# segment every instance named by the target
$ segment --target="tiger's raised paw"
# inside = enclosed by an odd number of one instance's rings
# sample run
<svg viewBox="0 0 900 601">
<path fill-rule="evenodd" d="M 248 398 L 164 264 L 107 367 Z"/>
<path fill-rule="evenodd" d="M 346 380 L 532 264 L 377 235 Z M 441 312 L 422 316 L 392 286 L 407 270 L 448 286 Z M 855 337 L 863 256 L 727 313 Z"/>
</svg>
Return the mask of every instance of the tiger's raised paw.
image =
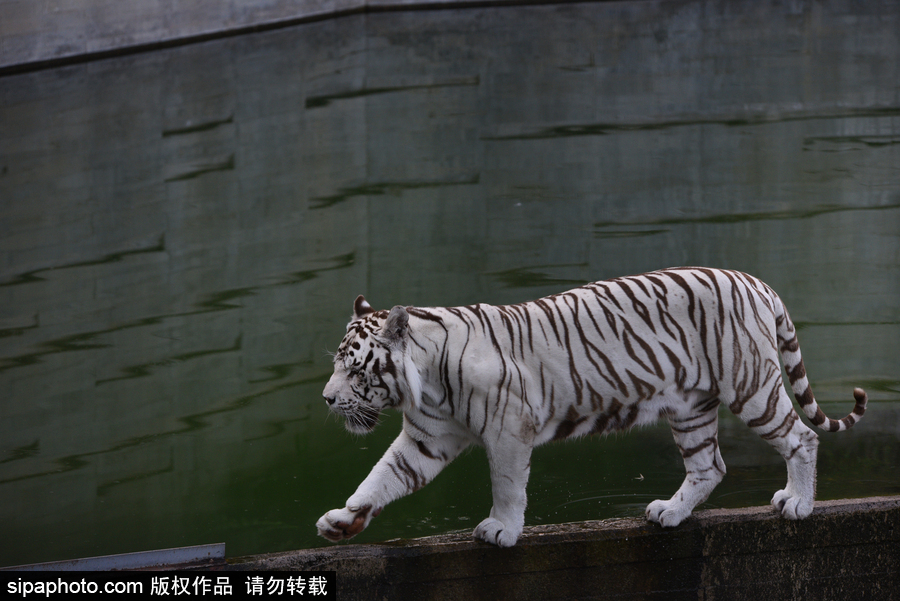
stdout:
<svg viewBox="0 0 900 601">
<path fill-rule="evenodd" d="M 505 524 L 494 518 L 490 517 L 484 520 L 474 529 L 474 538 L 502 547 L 510 547 L 515 545 L 521 532 L 521 527 L 517 530 L 512 528 L 508 528 Z"/>
<path fill-rule="evenodd" d="M 351 538 L 364 530 L 372 519 L 380 513 L 380 509 L 372 510 L 372 506 L 364 506 L 354 511 L 347 507 L 329 511 L 318 520 L 316 524 L 319 535 L 328 540 L 335 542 Z"/>
<path fill-rule="evenodd" d="M 785 490 L 779 490 L 773 497 L 771 503 L 781 514 L 784 518 L 789 519 L 797 520 L 806 518 L 812 513 L 813 507 L 812 501 L 806 501 L 800 496 L 796 495 L 792 495 Z"/>
<path fill-rule="evenodd" d="M 674 527 L 679 525 L 684 519 L 690 515 L 690 511 L 684 512 L 684 504 L 680 504 L 670 501 L 656 500 L 648 505 L 645 514 L 648 520 L 659 524 L 664 527 Z"/>
</svg>

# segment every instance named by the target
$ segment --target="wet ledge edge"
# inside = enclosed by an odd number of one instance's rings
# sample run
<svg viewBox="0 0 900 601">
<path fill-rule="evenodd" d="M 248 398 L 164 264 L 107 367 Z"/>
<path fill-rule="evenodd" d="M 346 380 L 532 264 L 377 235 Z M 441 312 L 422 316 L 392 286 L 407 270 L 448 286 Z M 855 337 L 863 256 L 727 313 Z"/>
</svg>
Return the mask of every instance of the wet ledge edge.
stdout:
<svg viewBox="0 0 900 601">
<path fill-rule="evenodd" d="M 304 570 L 335 570 L 338 576 L 338 599 L 358 599 L 590 599 L 620 598 L 664 599 L 745 599 L 756 601 L 761 598 L 888 599 L 900 588 L 900 496 L 817 502 L 812 517 L 799 521 L 782 520 L 771 507 L 701 510 L 678 528 L 668 529 L 634 518 L 527 527 L 517 546 L 505 550 L 471 540 L 470 531 L 380 544 L 352 544 L 231 559 L 218 569 L 283 571 Z"/>
<path fill-rule="evenodd" d="M 42 29 L 28 30 L 35 20 L 31 18 L 19 18 L 14 14 L 8 14 L 13 4 L 0 2 L 0 20 L 11 24 L 6 27 L 0 47 L 0 77 L 83 63 L 290 27 L 306 23 L 363 13 L 558 4 L 596 3 L 620 0 L 305 0 L 295 3 L 280 3 L 270 9 L 260 0 L 230 4 L 223 10 L 218 0 L 202 0 L 181 20 L 170 15 L 145 12 L 163 7 L 151 2 L 142 9 L 126 8 L 116 15 L 104 15 L 104 23 L 100 24 L 90 20 L 91 11 L 73 9 L 60 16 L 39 19 Z M 75 0 L 75 5 L 91 6 L 89 0 Z M 210 10 L 202 9 L 211 1 Z M 629 0 L 633 2 L 646 2 L 651 0 Z M 21 23 L 22 30 L 17 31 L 16 26 Z"/>
</svg>

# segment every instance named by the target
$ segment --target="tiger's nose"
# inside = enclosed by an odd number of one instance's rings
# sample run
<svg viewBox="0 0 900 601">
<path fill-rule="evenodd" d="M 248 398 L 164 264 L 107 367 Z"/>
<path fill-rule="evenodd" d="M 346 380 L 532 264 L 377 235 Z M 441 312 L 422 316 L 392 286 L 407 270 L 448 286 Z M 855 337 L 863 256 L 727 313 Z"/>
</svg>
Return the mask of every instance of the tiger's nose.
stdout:
<svg viewBox="0 0 900 601">
<path fill-rule="evenodd" d="M 323 397 L 328 404 L 330 406 L 334 404 L 335 402 L 335 398 L 330 398 L 326 396 Z"/>
</svg>

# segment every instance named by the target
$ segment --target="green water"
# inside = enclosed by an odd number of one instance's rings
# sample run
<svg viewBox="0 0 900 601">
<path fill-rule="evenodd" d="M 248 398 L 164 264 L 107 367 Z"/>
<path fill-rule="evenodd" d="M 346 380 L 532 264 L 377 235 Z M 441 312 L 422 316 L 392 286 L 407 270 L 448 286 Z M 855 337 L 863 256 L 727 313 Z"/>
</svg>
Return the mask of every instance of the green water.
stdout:
<svg viewBox="0 0 900 601">
<path fill-rule="evenodd" d="M 762 278 L 781 294 L 795 319 L 812 385 L 827 412 L 840 417 L 852 408 L 852 386 L 866 386 L 872 403 L 864 421 L 850 432 L 820 437 L 819 499 L 900 494 L 900 61 L 900 12 L 893 5 L 732 3 L 611 3 L 357 15 L 277 31 L 0 78 L 0 561 L 6 565 L 224 541 L 231 556 L 324 545 L 313 524 L 326 510 L 341 506 L 400 429 L 400 417 L 390 414 L 370 437 L 349 435 L 320 396 L 357 293 L 377 307 L 524 301 L 590 281 L 674 265 L 696 264 L 745 270 Z M 672 495 L 684 477 L 680 457 L 665 426 L 615 436 L 548 445 L 534 453 L 527 524 L 641 515 L 647 502 Z M 486 459 L 474 448 L 421 491 L 387 508 L 357 540 L 376 541 L 473 528 L 491 508 Z M 705 507 L 765 505 L 786 478 L 782 459 L 732 416 L 722 415 L 720 442 L 729 473 Z"/>
</svg>

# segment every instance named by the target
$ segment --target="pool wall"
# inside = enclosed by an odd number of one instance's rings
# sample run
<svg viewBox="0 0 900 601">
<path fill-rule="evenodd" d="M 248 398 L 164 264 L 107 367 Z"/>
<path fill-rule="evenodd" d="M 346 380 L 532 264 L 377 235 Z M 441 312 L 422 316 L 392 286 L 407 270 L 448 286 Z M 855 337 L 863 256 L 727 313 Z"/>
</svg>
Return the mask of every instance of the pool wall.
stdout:
<svg viewBox="0 0 900 601">
<path fill-rule="evenodd" d="M 676 529 L 664 529 L 636 518 L 529 527 L 514 548 L 502 549 L 471 540 L 470 532 L 379 544 L 346 545 L 230 560 L 225 570 L 336 570 L 339 599 L 499 600 L 590 599 L 723 599 L 757 601 L 761 599 L 894 599 L 900 583 L 900 496 L 818 502 L 812 517 L 797 522 L 779 518 L 771 507 L 700 511 Z"/>
<path fill-rule="evenodd" d="M 537 3 L 523 0 L 193 0 L 189 3 L 172 0 L 73 0 L 69 2 L 34 2 L 30 0 L 0 0 L 0 74 L 25 71 L 126 53 L 153 49 L 292 25 L 313 20 L 373 10 L 401 10 L 411 8 L 479 6 Z M 545 0 L 539 3 L 553 3 L 553 0 Z"/>
</svg>

